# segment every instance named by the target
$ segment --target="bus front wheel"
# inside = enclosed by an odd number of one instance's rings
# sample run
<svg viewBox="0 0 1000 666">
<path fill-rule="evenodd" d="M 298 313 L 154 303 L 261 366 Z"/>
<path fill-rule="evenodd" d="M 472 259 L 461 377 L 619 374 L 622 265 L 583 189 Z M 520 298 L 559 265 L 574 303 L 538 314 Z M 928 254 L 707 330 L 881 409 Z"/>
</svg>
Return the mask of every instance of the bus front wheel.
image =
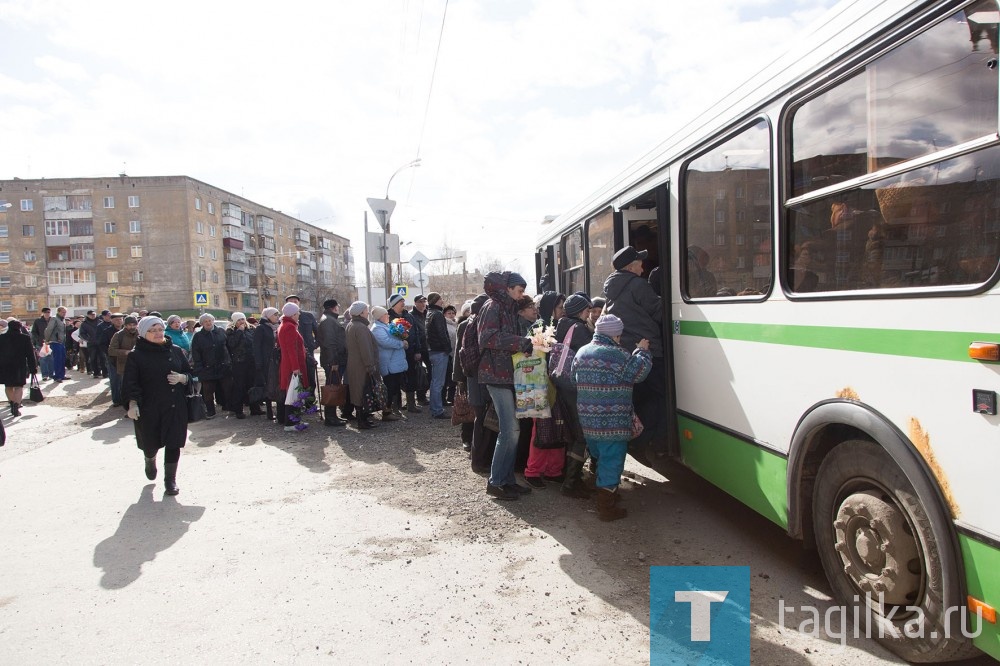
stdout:
<svg viewBox="0 0 1000 666">
<path fill-rule="evenodd" d="M 961 659 L 979 654 L 967 637 L 947 629 L 944 594 L 946 576 L 957 577 L 957 572 L 943 571 L 941 549 L 951 545 L 937 543 L 927 513 L 911 484 L 887 452 L 875 443 L 860 440 L 841 443 L 824 458 L 818 471 L 813 498 L 813 518 L 818 552 L 837 601 L 859 617 L 850 627 L 860 627 L 860 635 L 870 635 L 900 657 L 915 663 L 930 663 Z"/>
</svg>

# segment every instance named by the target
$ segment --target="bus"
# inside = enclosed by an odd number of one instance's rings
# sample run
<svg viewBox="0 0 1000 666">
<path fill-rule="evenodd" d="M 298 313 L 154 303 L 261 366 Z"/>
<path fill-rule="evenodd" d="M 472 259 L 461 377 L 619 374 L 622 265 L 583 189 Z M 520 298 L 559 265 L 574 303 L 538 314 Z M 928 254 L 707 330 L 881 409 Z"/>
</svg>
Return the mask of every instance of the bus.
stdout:
<svg viewBox="0 0 1000 666">
<path fill-rule="evenodd" d="M 1000 473 L 1000 269 L 1000 102 L 997 0 L 933 1 L 861 0 L 843 2 L 799 36 L 793 48 L 568 212 L 543 223 L 535 254 L 538 289 L 601 296 L 615 251 L 629 244 L 649 252 L 644 269 L 663 298 L 664 402 L 670 425 L 661 442 L 666 456 L 683 465 L 816 549 L 837 602 L 875 619 L 885 646 L 909 662 L 942 662 L 986 653 L 1000 660 L 1000 639 L 995 610 L 1000 603 L 1000 514 L 988 489 Z"/>
</svg>

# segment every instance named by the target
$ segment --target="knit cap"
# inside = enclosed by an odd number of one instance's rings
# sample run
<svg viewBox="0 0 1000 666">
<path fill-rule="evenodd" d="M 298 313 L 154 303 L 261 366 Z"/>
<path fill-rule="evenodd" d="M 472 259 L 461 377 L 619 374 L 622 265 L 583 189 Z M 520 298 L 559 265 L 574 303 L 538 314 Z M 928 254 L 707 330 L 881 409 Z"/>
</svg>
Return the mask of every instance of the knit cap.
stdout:
<svg viewBox="0 0 1000 666">
<path fill-rule="evenodd" d="M 564 304 L 565 316 L 574 317 L 583 311 L 592 307 L 592 302 L 586 297 L 588 296 L 577 293 L 568 297 Z"/>
<path fill-rule="evenodd" d="M 234 312 L 231 316 L 230 320 L 234 324 L 241 319 L 245 320 L 247 316 L 243 313 L 239 312 Z"/>
<path fill-rule="evenodd" d="M 286 302 L 283 306 L 281 310 L 283 316 L 291 317 L 299 313 L 299 306 L 294 303 L 290 302 Z"/>
<path fill-rule="evenodd" d="M 527 287 L 527 283 L 523 277 L 519 273 L 511 272 L 508 277 L 507 282 L 507 287 L 510 288 L 517 286 Z"/>
<path fill-rule="evenodd" d="M 138 323 L 138 335 L 143 338 L 154 325 L 159 325 L 166 328 L 163 320 L 158 317 L 152 316 L 145 316 Z"/>
<path fill-rule="evenodd" d="M 371 317 L 373 321 L 379 320 L 383 316 L 389 312 L 383 307 L 379 306 L 375 306 L 371 308 Z"/>
<path fill-rule="evenodd" d="M 612 314 L 604 314 L 595 322 L 595 331 L 604 336 L 613 337 L 621 335 L 624 329 L 624 325 L 621 319 Z"/>
<path fill-rule="evenodd" d="M 358 316 L 362 314 L 368 308 L 368 304 L 364 302 L 360 301 L 356 301 L 351 304 L 349 310 L 350 316 Z"/>
</svg>

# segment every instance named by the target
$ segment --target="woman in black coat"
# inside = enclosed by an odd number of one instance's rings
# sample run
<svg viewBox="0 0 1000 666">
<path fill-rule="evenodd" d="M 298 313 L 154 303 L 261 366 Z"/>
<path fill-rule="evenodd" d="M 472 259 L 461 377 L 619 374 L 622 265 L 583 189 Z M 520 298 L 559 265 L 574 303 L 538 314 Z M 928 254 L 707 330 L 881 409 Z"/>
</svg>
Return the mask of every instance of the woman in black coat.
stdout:
<svg viewBox="0 0 1000 666">
<path fill-rule="evenodd" d="M 254 386 L 259 387 L 265 403 L 267 420 L 274 420 L 273 402 L 276 398 L 277 384 L 277 372 L 270 378 L 271 360 L 275 352 L 276 336 L 276 331 L 280 317 L 280 311 L 272 307 L 263 309 L 261 319 L 254 332 L 253 341 L 253 353 L 256 377 Z"/>
<path fill-rule="evenodd" d="M 0 383 L 4 384 L 6 395 L 9 401 L 12 416 L 19 416 L 24 386 L 28 375 L 36 373 L 37 369 L 34 351 L 30 338 L 25 332 L 19 321 L 11 321 L 7 328 L 7 332 L 0 334 Z"/>
<path fill-rule="evenodd" d="M 232 363 L 232 384 L 229 393 L 228 409 L 239 419 L 246 418 L 243 408 L 244 404 L 249 405 L 251 415 L 258 415 L 262 413 L 258 405 L 249 401 L 248 393 L 255 380 L 255 364 L 253 346 L 253 339 L 255 332 L 255 327 L 249 325 L 246 317 L 243 313 L 237 312 L 232 314 L 230 326 L 226 328 L 227 347 Z"/>
<path fill-rule="evenodd" d="M 227 405 L 225 383 L 231 376 L 231 360 L 226 343 L 227 338 L 224 330 L 215 325 L 215 317 L 205 312 L 199 319 L 202 328 L 194 334 L 191 345 L 192 363 L 194 372 L 202 386 L 202 393 L 206 407 L 206 418 L 212 418 L 216 415 L 215 403 Z"/>
<path fill-rule="evenodd" d="M 179 491 L 176 482 L 176 472 L 181 448 L 185 447 L 187 435 L 187 385 L 193 371 L 181 349 L 164 336 L 165 324 L 160 318 L 148 316 L 141 319 L 138 326 L 139 335 L 134 349 L 126 358 L 122 386 L 122 398 L 128 406 L 128 418 L 133 419 L 138 448 L 144 452 L 146 477 L 150 480 L 156 479 L 155 455 L 160 448 L 164 448 L 164 482 L 167 495 L 176 495 Z"/>
</svg>

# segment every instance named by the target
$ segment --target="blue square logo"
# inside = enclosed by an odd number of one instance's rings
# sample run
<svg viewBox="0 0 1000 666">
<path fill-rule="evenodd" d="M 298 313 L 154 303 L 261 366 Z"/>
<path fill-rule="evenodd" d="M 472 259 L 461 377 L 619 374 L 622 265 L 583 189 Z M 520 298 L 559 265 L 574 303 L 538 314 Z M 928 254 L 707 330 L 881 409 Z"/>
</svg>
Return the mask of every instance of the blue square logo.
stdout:
<svg viewBox="0 0 1000 666">
<path fill-rule="evenodd" d="M 659 566 L 650 568 L 650 662 L 652 666 L 702 665 L 709 666 L 750 666 L 750 571 L 748 566 Z"/>
</svg>

